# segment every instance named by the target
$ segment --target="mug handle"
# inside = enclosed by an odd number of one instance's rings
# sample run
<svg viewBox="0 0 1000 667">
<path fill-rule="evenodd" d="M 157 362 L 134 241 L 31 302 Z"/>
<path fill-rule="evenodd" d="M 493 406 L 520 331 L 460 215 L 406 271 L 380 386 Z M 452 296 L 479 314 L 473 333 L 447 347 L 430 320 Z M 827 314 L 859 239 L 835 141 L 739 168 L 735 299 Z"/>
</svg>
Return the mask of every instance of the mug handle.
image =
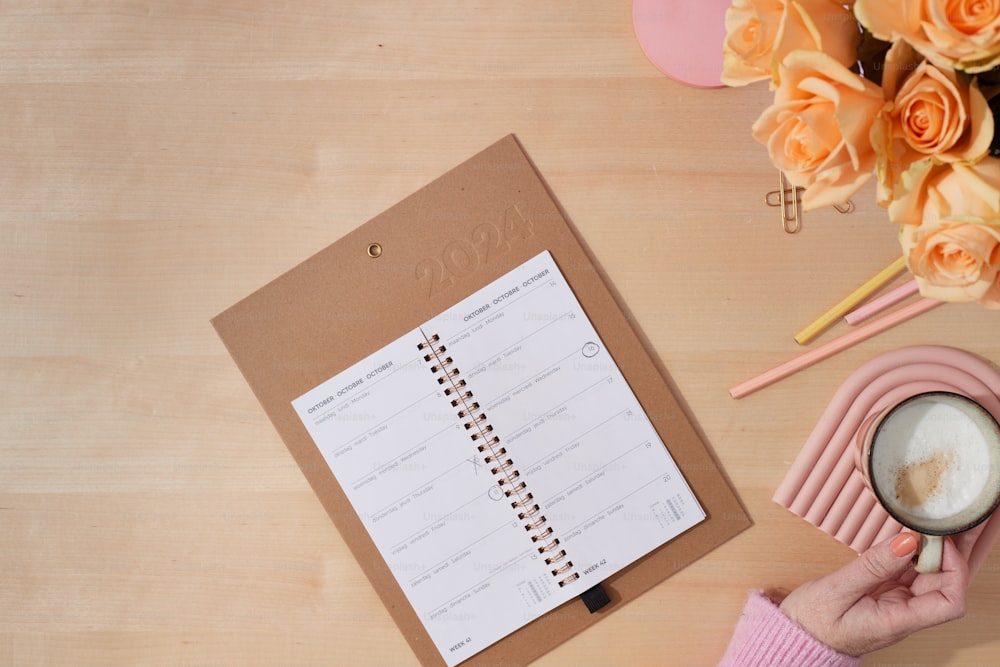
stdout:
<svg viewBox="0 0 1000 667">
<path fill-rule="evenodd" d="M 941 536 L 920 534 L 920 546 L 918 559 L 914 569 L 919 573 L 931 573 L 940 571 L 942 565 L 943 541 Z"/>
</svg>

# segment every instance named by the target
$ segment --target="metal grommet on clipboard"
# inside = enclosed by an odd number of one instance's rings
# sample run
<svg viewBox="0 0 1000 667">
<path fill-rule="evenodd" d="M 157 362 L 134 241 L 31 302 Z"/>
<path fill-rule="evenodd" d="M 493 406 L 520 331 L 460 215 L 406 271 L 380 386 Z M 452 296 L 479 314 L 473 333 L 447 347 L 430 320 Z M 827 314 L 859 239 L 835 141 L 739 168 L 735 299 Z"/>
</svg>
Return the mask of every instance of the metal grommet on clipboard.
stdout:
<svg viewBox="0 0 1000 667">
<path fill-rule="evenodd" d="M 379 258 L 382 254 L 382 246 L 378 243 L 373 242 L 368 245 L 367 249 L 367 253 L 369 257 L 374 258 Z"/>
</svg>

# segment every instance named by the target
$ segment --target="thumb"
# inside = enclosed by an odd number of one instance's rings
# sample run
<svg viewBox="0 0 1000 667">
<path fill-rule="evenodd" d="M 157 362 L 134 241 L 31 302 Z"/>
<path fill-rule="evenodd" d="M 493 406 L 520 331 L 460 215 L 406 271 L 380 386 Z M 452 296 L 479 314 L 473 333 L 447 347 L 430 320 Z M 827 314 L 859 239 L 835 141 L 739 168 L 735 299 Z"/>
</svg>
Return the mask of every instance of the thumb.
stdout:
<svg viewBox="0 0 1000 667">
<path fill-rule="evenodd" d="M 918 537 L 908 531 L 871 547 L 860 555 L 856 560 L 832 575 L 833 594 L 846 604 L 851 604 L 865 595 L 878 585 L 896 578 L 910 567 L 912 558 L 919 544 Z"/>
</svg>

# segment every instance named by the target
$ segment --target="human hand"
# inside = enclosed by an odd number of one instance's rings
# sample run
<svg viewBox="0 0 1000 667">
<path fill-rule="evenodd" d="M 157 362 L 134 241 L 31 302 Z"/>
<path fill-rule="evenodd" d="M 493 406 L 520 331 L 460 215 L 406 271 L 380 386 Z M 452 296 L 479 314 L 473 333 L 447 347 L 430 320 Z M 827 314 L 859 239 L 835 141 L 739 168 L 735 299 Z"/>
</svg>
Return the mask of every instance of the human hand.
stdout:
<svg viewBox="0 0 1000 667">
<path fill-rule="evenodd" d="M 965 613 L 967 591 L 970 578 L 967 560 L 978 531 L 944 539 L 941 572 L 921 574 L 914 573 L 911 561 L 919 542 L 918 537 L 910 533 L 904 533 L 870 548 L 851 563 L 828 575 L 804 584 L 787 595 L 780 604 L 781 610 L 817 639 L 845 654 L 859 656 L 893 644 L 919 630 L 962 617 Z"/>
</svg>

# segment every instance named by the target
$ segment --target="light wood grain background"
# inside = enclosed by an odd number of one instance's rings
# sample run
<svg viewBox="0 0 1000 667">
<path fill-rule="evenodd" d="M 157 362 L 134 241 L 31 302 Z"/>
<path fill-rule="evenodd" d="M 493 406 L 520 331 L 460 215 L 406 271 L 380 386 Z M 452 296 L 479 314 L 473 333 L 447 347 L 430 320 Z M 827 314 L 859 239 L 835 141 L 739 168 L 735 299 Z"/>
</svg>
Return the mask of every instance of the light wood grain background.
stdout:
<svg viewBox="0 0 1000 667">
<path fill-rule="evenodd" d="M 0 2 L 0 663 L 14 665 L 210 665 L 415 664 L 414 658 L 208 324 L 213 315 L 502 136 L 514 131 L 600 262 L 748 507 L 755 527 L 536 662 L 540 665 L 712 665 L 720 657 L 750 587 L 793 586 L 850 560 L 853 552 L 771 503 L 771 495 L 840 382 L 878 352 L 918 343 L 949 344 L 1000 362 L 1000 314 L 971 305 L 947 305 L 739 402 L 728 397 L 727 388 L 800 352 L 791 335 L 897 256 L 895 233 L 866 187 L 849 216 L 826 210 L 808 213 L 800 235 L 782 234 L 776 212 L 761 203 L 777 177 L 748 128 L 770 96 L 765 87 L 707 91 L 674 84 L 647 61 L 633 35 L 630 2 L 342 2 L 7 0 Z M 1000 560 L 992 557 L 974 583 L 968 618 L 918 635 L 868 658 L 867 665 L 1000 665 Z"/>
</svg>

